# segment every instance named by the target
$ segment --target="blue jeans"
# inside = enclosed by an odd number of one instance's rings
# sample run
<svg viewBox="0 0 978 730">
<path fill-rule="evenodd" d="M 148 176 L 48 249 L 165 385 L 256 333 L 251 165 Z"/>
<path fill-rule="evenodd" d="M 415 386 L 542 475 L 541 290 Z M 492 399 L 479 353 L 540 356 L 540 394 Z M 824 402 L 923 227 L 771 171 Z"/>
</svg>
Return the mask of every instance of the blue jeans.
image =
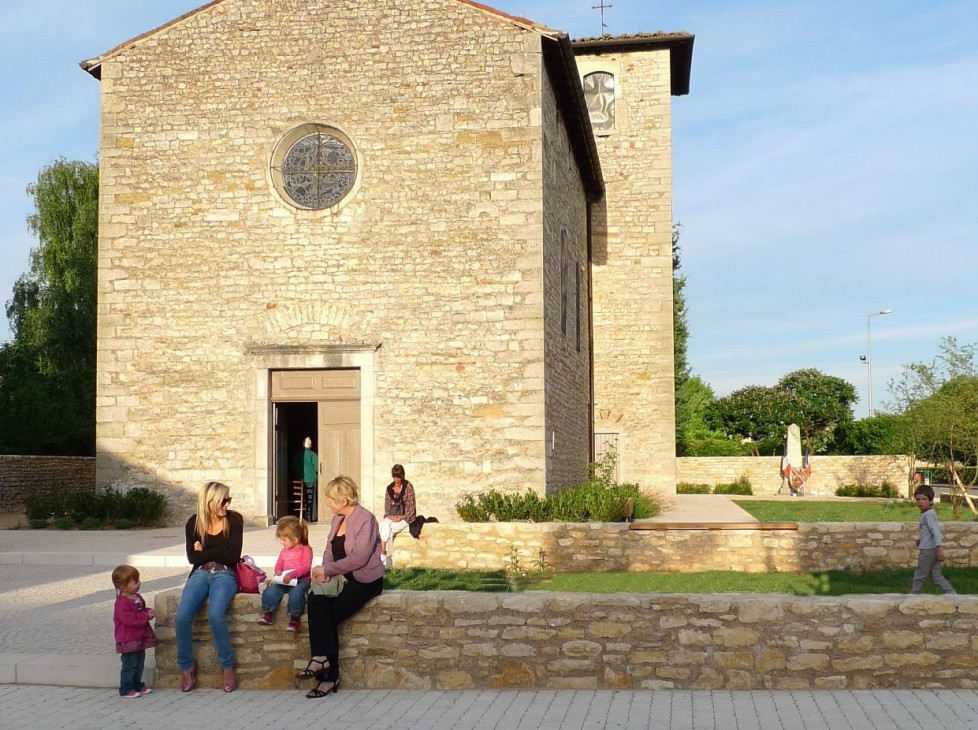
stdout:
<svg viewBox="0 0 978 730">
<path fill-rule="evenodd" d="M 234 657 L 230 639 L 226 615 L 226 611 L 238 588 L 236 574 L 232 571 L 223 571 L 211 573 L 196 569 L 187 580 L 177 609 L 175 621 L 177 648 L 177 661 L 180 671 L 189 671 L 193 665 L 192 620 L 204 602 L 208 600 L 208 618 L 219 661 L 224 669 L 233 669 Z"/>
<path fill-rule="evenodd" d="M 261 600 L 262 610 L 266 612 L 274 612 L 278 607 L 284 594 L 288 594 L 288 612 L 291 617 L 300 617 L 305 607 L 306 597 L 310 584 L 308 580 L 298 580 L 296 586 L 289 586 L 273 583 L 266 588 L 262 594 Z"/>
<path fill-rule="evenodd" d="M 145 686 L 142 680 L 142 675 L 144 670 L 145 656 L 145 649 L 140 651 L 121 654 L 120 695 L 125 695 L 131 691 L 138 691 Z"/>
</svg>

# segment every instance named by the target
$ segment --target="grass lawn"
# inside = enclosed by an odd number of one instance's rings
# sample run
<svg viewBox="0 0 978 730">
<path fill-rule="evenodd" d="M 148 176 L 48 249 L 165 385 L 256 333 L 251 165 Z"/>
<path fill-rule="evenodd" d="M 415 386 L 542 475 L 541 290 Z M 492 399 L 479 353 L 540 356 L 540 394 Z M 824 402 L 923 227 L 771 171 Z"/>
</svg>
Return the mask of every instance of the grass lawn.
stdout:
<svg viewBox="0 0 978 730">
<path fill-rule="evenodd" d="M 815 574 L 784 573 L 780 572 L 746 573 L 727 571 L 710 571 L 695 573 L 568 573 L 545 576 L 527 589 L 532 590 L 597 593 L 631 592 L 636 593 L 777 593 L 795 595 L 827 595 L 908 593 L 913 572 L 912 568 L 873 573 L 855 574 L 838 571 Z M 457 590 L 502 592 L 510 590 L 505 571 L 457 571 L 426 569 L 393 569 L 385 575 L 385 588 L 405 590 Z M 978 568 L 950 568 L 944 573 L 960 594 L 978 594 Z M 926 584 L 925 592 L 938 593 L 933 584 Z"/>
<path fill-rule="evenodd" d="M 920 511 L 914 503 L 897 501 L 890 502 L 876 501 L 817 501 L 800 498 L 796 500 L 733 500 L 736 504 L 759 520 L 767 522 L 914 522 L 919 521 Z M 951 504 L 939 503 L 935 505 L 940 522 L 953 521 Z M 961 520 L 971 521 L 972 516 L 966 505 L 961 512 Z"/>
<path fill-rule="evenodd" d="M 626 592 L 649 593 L 777 593 L 795 595 L 827 595 L 898 593 L 908 593 L 913 572 L 911 568 L 872 573 L 856 574 L 839 571 L 811 574 L 773 572 L 759 573 L 746 573 L 726 571 L 708 571 L 696 573 L 587 573 L 554 575 L 534 586 L 532 590 L 544 590 L 603 593 Z M 978 594 L 978 568 L 952 568 L 945 569 L 945 575 L 959 593 Z M 939 593 L 932 584 L 926 584 L 924 590 L 929 593 Z"/>
</svg>

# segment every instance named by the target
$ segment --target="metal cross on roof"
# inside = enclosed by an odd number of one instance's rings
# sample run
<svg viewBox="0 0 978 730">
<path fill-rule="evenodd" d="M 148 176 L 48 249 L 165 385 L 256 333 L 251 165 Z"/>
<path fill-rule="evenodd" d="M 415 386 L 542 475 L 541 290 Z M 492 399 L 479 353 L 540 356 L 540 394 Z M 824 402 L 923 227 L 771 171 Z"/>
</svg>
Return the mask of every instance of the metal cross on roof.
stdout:
<svg viewBox="0 0 978 730">
<path fill-rule="evenodd" d="M 601 36 L 607 35 L 605 31 L 607 27 L 605 20 L 605 10 L 614 7 L 610 4 L 606 4 L 604 0 L 600 0 L 600 4 L 592 6 L 592 9 L 600 10 L 601 16 Z"/>
</svg>

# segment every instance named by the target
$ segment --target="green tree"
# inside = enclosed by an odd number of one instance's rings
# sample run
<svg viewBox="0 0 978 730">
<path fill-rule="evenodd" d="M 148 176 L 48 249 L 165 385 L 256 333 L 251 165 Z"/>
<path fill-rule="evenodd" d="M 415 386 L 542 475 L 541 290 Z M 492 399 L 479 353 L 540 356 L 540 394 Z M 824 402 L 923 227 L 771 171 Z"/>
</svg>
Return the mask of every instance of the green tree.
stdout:
<svg viewBox="0 0 978 730">
<path fill-rule="evenodd" d="M 681 252 L 679 243 L 680 229 L 680 224 L 674 224 L 672 232 L 673 292 L 674 357 L 674 369 L 675 391 L 678 395 L 682 387 L 691 375 L 691 368 L 688 359 L 688 343 L 689 337 L 688 314 L 684 291 L 686 284 L 686 277 L 680 274 L 681 264 Z M 679 429 L 679 421 L 677 413 L 677 433 Z"/>
<path fill-rule="evenodd" d="M 840 378 L 826 375 L 815 369 L 805 369 L 786 374 L 774 387 L 748 386 L 716 401 L 707 411 L 707 421 L 710 426 L 725 433 L 747 439 L 758 444 L 771 443 L 755 447 L 755 452 L 773 453 L 773 449 L 782 442 L 788 425 L 795 423 L 799 426 L 803 440 L 815 451 L 824 452 L 836 428 L 852 420 L 852 407 L 856 399 L 855 387 Z"/>
<path fill-rule="evenodd" d="M 975 344 L 961 345 L 952 336 L 941 340 L 938 354 L 930 363 L 918 362 L 905 365 L 901 377 L 890 381 L 890 391 L 895 400 L 890 406 L 902 412 L 902 445 L 910 460 L 910 472 L 915 471 L 917 459 L 944 466 L 952 480 L 965 482 L 960 475 L 970 473 L 974 483 L 975 468 L 978 464 L 978 365 L 976 359 L 978 348 Z"/>
<path fill-rule="evenodd" d="M 30 270 L 18 279 L 5 309 L 15 337 L 0 349 L 0 451 L 7 453 L 39 453 L 94 454 L 94 435 L 98 198 L 98 173 L 96 164 L 61 159 L 44 168 L 27 190 L 34 202 L 36 212 L 27 218 L 28 227 L 40 243 L 31 253 Z"/>
<path fill-rule="evenodd" d="M 902 417 L 896 414 L 886 413 L 878 413 L 871 417 L 845 423 L 835 430 L 829 449 L 831 453 L 842 455 L 899 455 L 904 453 L 902 438 Z"/>
<path fill-rule="evenodd" d="M 711 428 L 707 421 L 707 413 L 716 399 L 715 394 L 711 387 L 699 376 L 691 376 L 683 384 L 677 393 L 677 456 L 721 456 L 746 455 L 750 451 L 743 446 L 739 438 L 732 439 L 722 432 Z"/>
</svg>

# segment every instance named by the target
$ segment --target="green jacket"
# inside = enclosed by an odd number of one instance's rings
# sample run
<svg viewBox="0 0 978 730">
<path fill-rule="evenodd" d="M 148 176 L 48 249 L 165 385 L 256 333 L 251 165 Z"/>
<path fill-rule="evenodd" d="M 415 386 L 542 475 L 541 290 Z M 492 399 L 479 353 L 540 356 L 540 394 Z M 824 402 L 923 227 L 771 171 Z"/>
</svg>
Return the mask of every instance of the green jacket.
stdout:
<svg viewBox="0 0 978 730">
<path fill-rule="evenodd" d="M 304 453 L 304 472 L 303 481 L 307 483 L 317 483 L 318 479 L 318 455 L 310 448 L 305 448 Z"/>
</svg>

